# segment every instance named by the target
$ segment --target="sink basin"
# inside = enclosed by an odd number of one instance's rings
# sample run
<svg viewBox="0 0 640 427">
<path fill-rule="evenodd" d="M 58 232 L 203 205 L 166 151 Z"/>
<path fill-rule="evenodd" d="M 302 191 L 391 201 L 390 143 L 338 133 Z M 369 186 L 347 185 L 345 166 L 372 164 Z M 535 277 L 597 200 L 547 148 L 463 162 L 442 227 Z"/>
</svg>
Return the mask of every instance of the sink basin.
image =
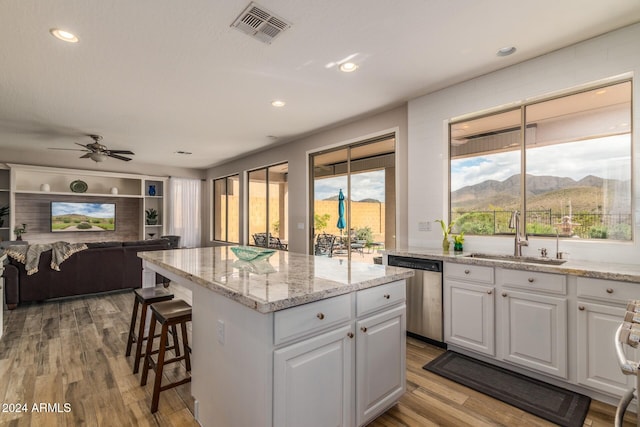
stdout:
<svg viewBox="0 0 640 427">
<path fill-rule="evenodd" d="M 562 259 L 542 258 L 519 256 L 507 255 L 493 254 L 473 253 L 466 256 L 472 258 L 505 261 L 540 264 L 547 265 L 561 265 L 567 261 Z"/>
</svg>

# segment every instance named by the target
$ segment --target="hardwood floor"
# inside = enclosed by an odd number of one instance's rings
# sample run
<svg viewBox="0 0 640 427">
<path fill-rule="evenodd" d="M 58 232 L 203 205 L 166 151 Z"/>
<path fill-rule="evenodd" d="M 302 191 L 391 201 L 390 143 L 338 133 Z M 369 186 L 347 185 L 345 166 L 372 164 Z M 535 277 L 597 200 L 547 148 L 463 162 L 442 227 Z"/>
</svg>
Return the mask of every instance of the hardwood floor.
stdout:
<svg viewBox="0 0 640 427">
<path fill-rule="evenodd" d="M 139 387 L 139 375 L 132 375 L 133 360 L 124 356 L 133 300 L 131 291 L 22 306 L 15 310 L 4 312 L 5 333 L 0 342 L 0 402 L 8 412 L 0 412 L 0 426 L 198 426 L 192 415 L 193 401 L 190 396 L 190 383 L 161 393 L 158 413 L 152 415 L 149 411 L 153 384 L 152 378 L 145 387 Z M 374 421 L 370 426 L 548 426 L 553 424 L 426 371 L 421 367 L 444 351 L 409 338 L 407 349 L 407 391 L 398 404 Z M 614 407 L 593 401 L 584 426 L 613 426 Z M 184 374 L 184 369 L 173 365 L 166 373 L 168 378 Z M 27 412 L 18 412 L 8 405 L 27 404 Z M 41 403 L 52 405 L 41 412 L 33 411 L 35 403 L 39 409 Z M 634 417 L 628 416 L 627 427 L 635 426 Z"/>
</svg>

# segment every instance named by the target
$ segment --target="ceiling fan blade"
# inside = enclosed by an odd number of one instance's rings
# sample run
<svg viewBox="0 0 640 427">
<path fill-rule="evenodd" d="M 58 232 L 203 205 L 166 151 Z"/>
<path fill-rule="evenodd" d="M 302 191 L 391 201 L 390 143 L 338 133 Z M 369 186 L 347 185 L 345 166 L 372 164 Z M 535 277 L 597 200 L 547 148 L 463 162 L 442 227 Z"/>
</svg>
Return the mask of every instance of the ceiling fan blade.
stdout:
<svg viewBox="0 0 640 427">
<path fill-rule="evenodd" d="M 75 144 L 80 146 L 84 148 L 86 150 L 90 150 L 91 148 L 90 149 L 89 145 L 81 144 L 76 142 Z"/>
<path fill-rule="evenodd" d="M 132 160 L 132 159 L 122 156 L 115 154 L 114 155 L 111 151 L 110 153 L 106 154 L 110 157 L 121 160 L 125 161 L 129 161 Z"/>
<path fill-rule="evenodd" d="M 111 153 L 116 154 L 121 154 L 134 155 L 136 154 L 128 150 L 108 150 L 110 154 Z"/>
<path fill-rule="evenodd" d="M 74 151 L 90 151 L 88 150 L 77 149 L 61 148 L 53 148 L 51 147 L 47 149 L 56 150 Z"/>
<path fill-rule="evenodd" d="M 93 153 L 89 153 L 91 152 L 87 153 L 80 157 L 81 158 L 90 158 Z"/>
</svg>

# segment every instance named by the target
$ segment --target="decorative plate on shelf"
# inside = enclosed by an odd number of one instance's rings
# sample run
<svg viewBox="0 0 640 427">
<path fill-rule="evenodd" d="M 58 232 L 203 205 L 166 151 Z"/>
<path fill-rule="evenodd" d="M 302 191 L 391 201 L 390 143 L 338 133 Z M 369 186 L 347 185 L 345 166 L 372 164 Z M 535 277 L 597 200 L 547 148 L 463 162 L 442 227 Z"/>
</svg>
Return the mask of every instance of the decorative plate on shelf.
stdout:
<svg viewBox="0 0 640 427">
<path fill-rule="evenodd" d="M 75 180 L 70 184 L 70 188 L 72 192 L 77 193 L 83 193 L 87 191 L 88 187 L 87 183 L 81 180 Z"/>
</svg>

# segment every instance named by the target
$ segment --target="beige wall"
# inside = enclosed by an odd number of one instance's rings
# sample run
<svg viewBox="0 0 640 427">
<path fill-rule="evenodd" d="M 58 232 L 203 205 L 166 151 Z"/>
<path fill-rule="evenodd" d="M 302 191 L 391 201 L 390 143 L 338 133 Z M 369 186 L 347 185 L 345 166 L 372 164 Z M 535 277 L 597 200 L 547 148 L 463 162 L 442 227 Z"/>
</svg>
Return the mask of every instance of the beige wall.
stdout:
<svg viewBox="0 0 640 427">
<path fill-rule="evenodd" d="M 308 154 L 322 149 L 346 144 L 397 131 L 396 157 L 397 171 L 397 208 L 396 231 L 398 243 L 406 241 L 407 237 L 406 227 L 407 223 L 407 173 L 407 106 L 403 105 L 397 108 L 339 125 L 300 139 L 237 159 L 211 168 L 206 174 L 208 180 L 238 173 L 244 174 L 240 187 L 245 188 L 246 184 L 244 175 L 246 171 L 265 166 L 285 162 L 289 162 L 288 185 L 288 197 L 289 211 L 287 237 L 291 251 L 307 253 L 310 236 Z M 207 225 L 210 226 L 210 216 L 211 203 L 208 202 Z M 247 242 L 244 229 L 240 241 Z M 245 201 L 242 200 L 241 212 L 246 210 Z M 206 236 L 210 237 L 210 231 L 206 230 Z"/>
</svg>

